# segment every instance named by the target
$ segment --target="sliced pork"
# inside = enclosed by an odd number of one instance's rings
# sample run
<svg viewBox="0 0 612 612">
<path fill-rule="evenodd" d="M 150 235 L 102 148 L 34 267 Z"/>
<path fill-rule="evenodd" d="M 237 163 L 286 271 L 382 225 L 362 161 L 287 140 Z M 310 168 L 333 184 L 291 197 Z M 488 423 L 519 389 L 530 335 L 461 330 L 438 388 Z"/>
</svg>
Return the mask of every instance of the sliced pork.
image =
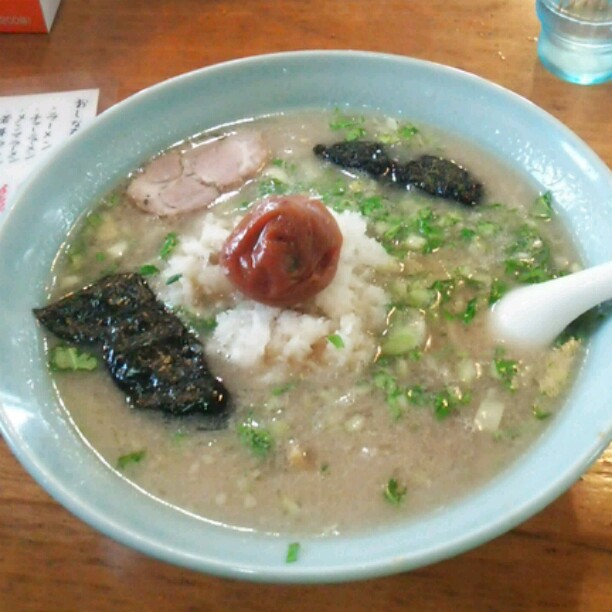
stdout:
<svg viewBox="0 0 612 612">
<path fill-rule="evenodd" d="M 173 150 L 154 159 L 132 180 L 127 189 L 127 193 L 136 206 L 145 212 L 163 217 L 185 213 L 208 207 L 214 203 L 221 194 L 239 188 L 248 180 L 258 174 L 262 170 L 271 155 L 262 137 L 258 132 L 247 132 L 231 134 L 193 147 L 183 151 Z"/>
</svg>

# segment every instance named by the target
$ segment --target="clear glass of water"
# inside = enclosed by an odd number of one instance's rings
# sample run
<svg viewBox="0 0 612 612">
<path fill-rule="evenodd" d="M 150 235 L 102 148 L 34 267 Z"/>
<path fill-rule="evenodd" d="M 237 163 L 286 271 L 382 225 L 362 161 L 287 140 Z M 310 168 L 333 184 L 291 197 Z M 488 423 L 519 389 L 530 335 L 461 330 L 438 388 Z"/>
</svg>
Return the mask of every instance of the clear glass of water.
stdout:
<svg viewBox="0 0 612 612">
<path fill-rule="evenodd" d="M 569 82 L 587 85 L 601 83 L 612 79 L 612 0 L 536 0 L 536 11 L 541 24 L 541 30 L 538 42 L 538 55 L 543 65 L 555 75 Z"/>
</svg>

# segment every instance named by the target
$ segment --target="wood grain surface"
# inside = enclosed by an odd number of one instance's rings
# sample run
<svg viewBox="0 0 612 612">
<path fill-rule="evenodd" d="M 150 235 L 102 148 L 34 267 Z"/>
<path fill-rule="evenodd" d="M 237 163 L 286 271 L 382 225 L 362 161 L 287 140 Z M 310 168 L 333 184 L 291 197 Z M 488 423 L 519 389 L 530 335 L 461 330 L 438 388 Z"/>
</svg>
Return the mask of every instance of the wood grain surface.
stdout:
<svg viewBox="0 0 612 612">
<path fill-rule="evenodd" d="M 356 583 L 321 586 L 258 585 L 210 577 L 152 560 L 96 533 L 54 502 L 16 462 L 6 445 L 0 441 L 0 611 L 169 610 L 326 611 L 337 610 L 612 610 L 612 447 L 607 450 L 577 484 L 546 509 L 508 534 L 461 556 L 409 573 Z M 612 84 L 584 88 L 563 82 L 550 75 L 537 60 L 536 41 L 539 29 L 533 2 L 526 0 L 422 0 L 277 0 L 63 0 L 51 35 L 0 35 L 0 95 L 50 91 L 69 88 L 100 87 L 100 111 L 145 87 L 172 76 L 213 63 L 254 54 L 298 49 L 353 49 L 381 51 L 426 59 L 467 70 L 516 92 L 548 111 L 584 139 L 607 164 L 612 167 Z"/>
</svg>

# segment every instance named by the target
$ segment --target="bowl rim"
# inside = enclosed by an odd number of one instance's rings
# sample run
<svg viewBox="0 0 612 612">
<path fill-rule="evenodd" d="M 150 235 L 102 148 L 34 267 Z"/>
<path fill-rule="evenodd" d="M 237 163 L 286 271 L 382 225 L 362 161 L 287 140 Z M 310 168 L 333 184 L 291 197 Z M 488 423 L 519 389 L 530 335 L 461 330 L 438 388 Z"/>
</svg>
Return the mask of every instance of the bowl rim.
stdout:
<svg viewBox="0 0 612 612">
<path fill-rule="evenodd" d="M 76 496 L 70 483 L 61 482 L 42 464 L 32 448 L 24 439 L 5 409 L 0 387 L 0 431 L 11 450 L 34 479 L 61 504 L 86 523 L 113 539 L 151 556 L 178 565 L 220 576 L 267 582 L 323 583 L 370 578 L 421 567 L 452 556 L 479 545 L 509 530 L 539 511 L 566 490 L 587 468 L 612 440 L 612 417 L 607 428 L 573 462 L 571 468 L 541 488 L 537 496 L 514 505 L 502 520 L 477 527 L 454 538 L 421 551 L 418 557 L 408 555 L 400 557 L 389 555 L 355 563 L 350 560 L 325 566 L 295 563 L 264 567 L 221 560 L 205 555 L 196 557 L 168 544 L 151 538 L 101 512 L 88 501 Z M 81 142 L 86 142 L 92 132 L 102 130 L 117 117 L 168 88 L 178 88 L 194 79 L 199 79 L 231 68 L 248 69 L 252 66 L 273 62 L 323 60 L 331 58 L 352 61 L 362 60 L 388 62 L 431 70 L 437 74 L 459 78 L 470 84 L 498 94 L 547 122 L 578 147 L 600 173 L 612 194 L 612 175 L 602 161 L 590 150 L 588 146 L 559 121 L 523 97 L 483 78 L 459 69 L 424 60 L 383 53 L 345 50 L 314 50 L 265 54 L 231 60 L 176 76 L 141 90 L 103 112 L 93 123 L 55 151 L 20 188 L 0 230 L 0 243 L 10 230 L 12 218 L 19 214 L 19 202 L 47 169 L 53 166 L 64 151 L 77 148 Z M 277 552 L 292 538 L 248 533 L 247 540 L 261 545 L 273 538 Z M 371 533 L 341 536 L 333 541 L 339 543 L 348 540 L 366 545 L 372 542 Z M 329 548 L 320 537 L 296 538 L 322 549 Z M 386 525 L 381 531 L 397 532 L 399 525 Z"/>
</svg>

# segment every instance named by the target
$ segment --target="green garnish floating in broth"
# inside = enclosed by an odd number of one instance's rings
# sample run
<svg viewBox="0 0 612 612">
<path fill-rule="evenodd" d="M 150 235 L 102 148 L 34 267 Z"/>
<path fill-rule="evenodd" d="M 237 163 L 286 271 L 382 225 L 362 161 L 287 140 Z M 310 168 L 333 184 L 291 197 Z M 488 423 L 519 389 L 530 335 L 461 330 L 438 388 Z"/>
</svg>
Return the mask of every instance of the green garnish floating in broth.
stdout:
<svg viewBox="0 0 612 612">
<path fill-rule="evenodd" d="M 498 301 L 508 290 L 508 284 L 504 281 L 497 278 L 494 278 L 491 284 L 490 290 L 488 298 L 488 304 L 492 305 Z"/>
<path fill-rule="evenodd" d="M 300 548 L 300 542 L 293 542 L 288 545 L 286 556 L 286 563 L 293 563 L 297 561 L 299 556 Z"/>
<path fill-rule="evenodd" d="M 503 358 L 503 351 L 497 349 L 496 356 L 493 362 L 494 366 L 494 372 L 508 390 L 512 391 L 516 391 L 516 383 L 515 378 L 518 373 L 518 361 L 510 359 Z"/>
<path fill-rule="evenodd" d="M 177 444 L 180 444 L 191 435 L 187 432 L 182 430 L 178 430 L 172 434 L 172 441 Z"/>
<path fill-rule="evenodd" d="M 415 135 L 419 133 L 419 129 L 414 125 L 410 123 L 400 125 L 397 131 L 399 136 L 404 140 L 411 140 Z"/>
<path fill-rule="evenodd" d="M 551 218 L 553 213 L 552 202 L 552 194 L 549 190 L 536 199 L 533 206 L 532 212 L 532 216 L 541 219 L 547 220 Z"/>
<path fill-rule="evenodd" d="M 398 383 L 396 378 L 386 369 L 379 369 L 373 373 L 372 379 L 375 387 L 382 390 L 385 394 L 385 399 L 391 415 L 394 420 L 398 420 L 403 416 L 403 412 L 408 403 L 408 399 L 404 390 Z"/>
<path fill-rule="evenodd" d="M 273 387 L 271 391 L 272 396 L 277 397 L 283 395 L 288 392 L 292 389 L 296 387 L 296 383 L 291 382 L 275 387 Z"/>
<path fill-rule="evenodd" d="M 139 463 L 145 458 L 146 454 L 146 450 L 140 450 L 120 456 L 117 461 L 117 469 L 123 470 L 130 465 Z"/>
<path fill-rule="evenodd" d="M 181 320 L 186 325 L 192 329 L 197 334 L 203 334 L 207 335 L 213 332 L 217 325 L 216 317 L 212 316 L 208 317 L 199 315 L 184 307 L 180 306 L 174 308 L 173 311 Z"/>
<path fill-rule="evenodd" d="M 396 479 L 391 478 L 384 487 L 383 492 L 384 499 L 388 502 L 393 505 L 400 505 L 402 502 L 407 492 L 407 487 L 400 485 Z"/>
<path fill-rule="evenodd" d="M 178 237 L 175 232 L 171 232 L 166 235 L 160 251 L 160 256 L 162 260 L 167 260 L 178 245 Z"/>
<path fill-rule="evenodd" d="M 468 324 L 473 320 L 476 315 L 477 311 L 477 298 L 472 298 L 468 303 L 465 310 L 461 316 L 462 321 L 466 324 Z"/>
<path fill-rule="evenodd" d="M 456 282 L 454 279 L 443 279 L 441 280 L 437 280 L 431 285 L 430 289 L 436 292 L 438 299 L 438 303 L 445 304 L 450 300 L 452 295 L 455 288 Z"/>
<path fill-rule="evenodd" d="M 468 242 L 472 241 L 477 235 L 478 235 L 476 231 L 470 228 L 463 228 L 460 232 L 460 237 L 463 241 Z"/>
<path fill-rule="evenodd" d="M 533 407 L 533 413 L 534 417 L 538 420 L 544 420 L 552 416 L 552 412 L 541 409 L 536 403 Z"/>
<path fill-rule="evenodd" d="M 419 133 L 419 129 L 411 123 L 405 123 L 403 124 L 399 124 L 393 131 L 384 131 L 376 136 L 376 140 L 384 144 L 394 145 L 402 142 L 409 142 Z"/>
<path fill-rule="evenodd" d="M 289 186 L 284 182 L 274 177 L 265 177 L 258 182 L 258 196 L 263 197 L 269 195 L 284 195 L 290 191 Z"/>
<path fill-rule="evenodd" d="M 397 356 L 411 354 L 421 345 L 425 338 L 425 324 L 421 316 L 413 311 L 403 311 L 395 309 L 388 316 L 389 323 L 385 334 L 381 340 L 380 348 L 382 356 Z"/>
<path fill-rule="evenodd" d="M 166 285 L 170 285 L 176 282 L 181 279 L 183 275 L 179 273 L 171 276 L 167 279 L 165 283 Z"/>
<path fill-rule="evenodd" d="M 106 197 L 103 201 L 104 205 L 109 208 L 113 208 L 117 206 L 121 201 L 121 196 L 117 193 L 113 193 Z"/>
<path fill-rule="evenodd" d="M 98 361 L 96 357 L 75 347 L 71 347 L 63 345 L 58 345 L 50 350 L 49 355 L 49 362 L 50 368 L 54 371 L 94 371 L 97 367 Z"/>
<path fill-rule="evenodd" d="M 285 159 L 280 158 L 276 158 L 271 161 L 272 165 L 276 167 L 281 168 L 291 173 L 293 173 L 298 169 L 295 163 L 290 162 Z"/>
<path fill-rule="evenodd" d="M 340 131 L 344 132 L 344 138 L 348 141 L 353 141 L 365 137 L 367 133 L 364 127 L 365 121 L 365 117 L 361 116 L 352 116 L 336 110 L 333 121 L 329 125 L 330 129 L 334 131 Z"/>
<path fill-rule="evenodd" d="M 505 261 L 505 270 L 507 274 L 522 283 L 538 283 L 554 278 L 558 275 L 553 267 L 551 252 L 547 242 L 533 226 L 525 224 L 518 228 L 515 234 L 515 240 L 507 249 L 508 257 Z"/>
<path fill-rule="evenodd" d="M 458 387 L 451 389 L 444 389 L 435 394 L 433 399 L 434 407 L 434 415 L 439 420 L 444 420 L 457 410 L 459 406 L 468 404 L 471 399 L 471 393 L 463 393 Z"/>
<path fill-rule="evenodd" d="M 343 341 L 342 337 L 338 334 L 332 334 L 327 337 L 328 340 L 335 348 L 340 349 L 345 347 L 344 341 Z"/>
<path fill-rule="evenodd" d="M 87 225 L 92 226 L 90 227 L 96 228 L 100 226 L 103 222 L 103 218 L 101 214 L 96 212 L 92 212 L 94 213 L 90 213 L 86 218 L 86 221 Z"/>
<path fill-rule="evenodd" d="M 269 455 L 273 449 L 274 445 L 274 441 L 271 433 L 260 425 L 251 415 L 238 425 L 238 435 L 241 442 L 255 455 L 263 458 Z"/>
<path fill-rule="evenodd" d="M 152 276 L 156 275 L 160 273 L 160 269 L 156 266 L 152 264 L 144 264 L 146 265 L 142 265 L 139 269 L 139 274 L 143 276 Z"/>
</svg>

